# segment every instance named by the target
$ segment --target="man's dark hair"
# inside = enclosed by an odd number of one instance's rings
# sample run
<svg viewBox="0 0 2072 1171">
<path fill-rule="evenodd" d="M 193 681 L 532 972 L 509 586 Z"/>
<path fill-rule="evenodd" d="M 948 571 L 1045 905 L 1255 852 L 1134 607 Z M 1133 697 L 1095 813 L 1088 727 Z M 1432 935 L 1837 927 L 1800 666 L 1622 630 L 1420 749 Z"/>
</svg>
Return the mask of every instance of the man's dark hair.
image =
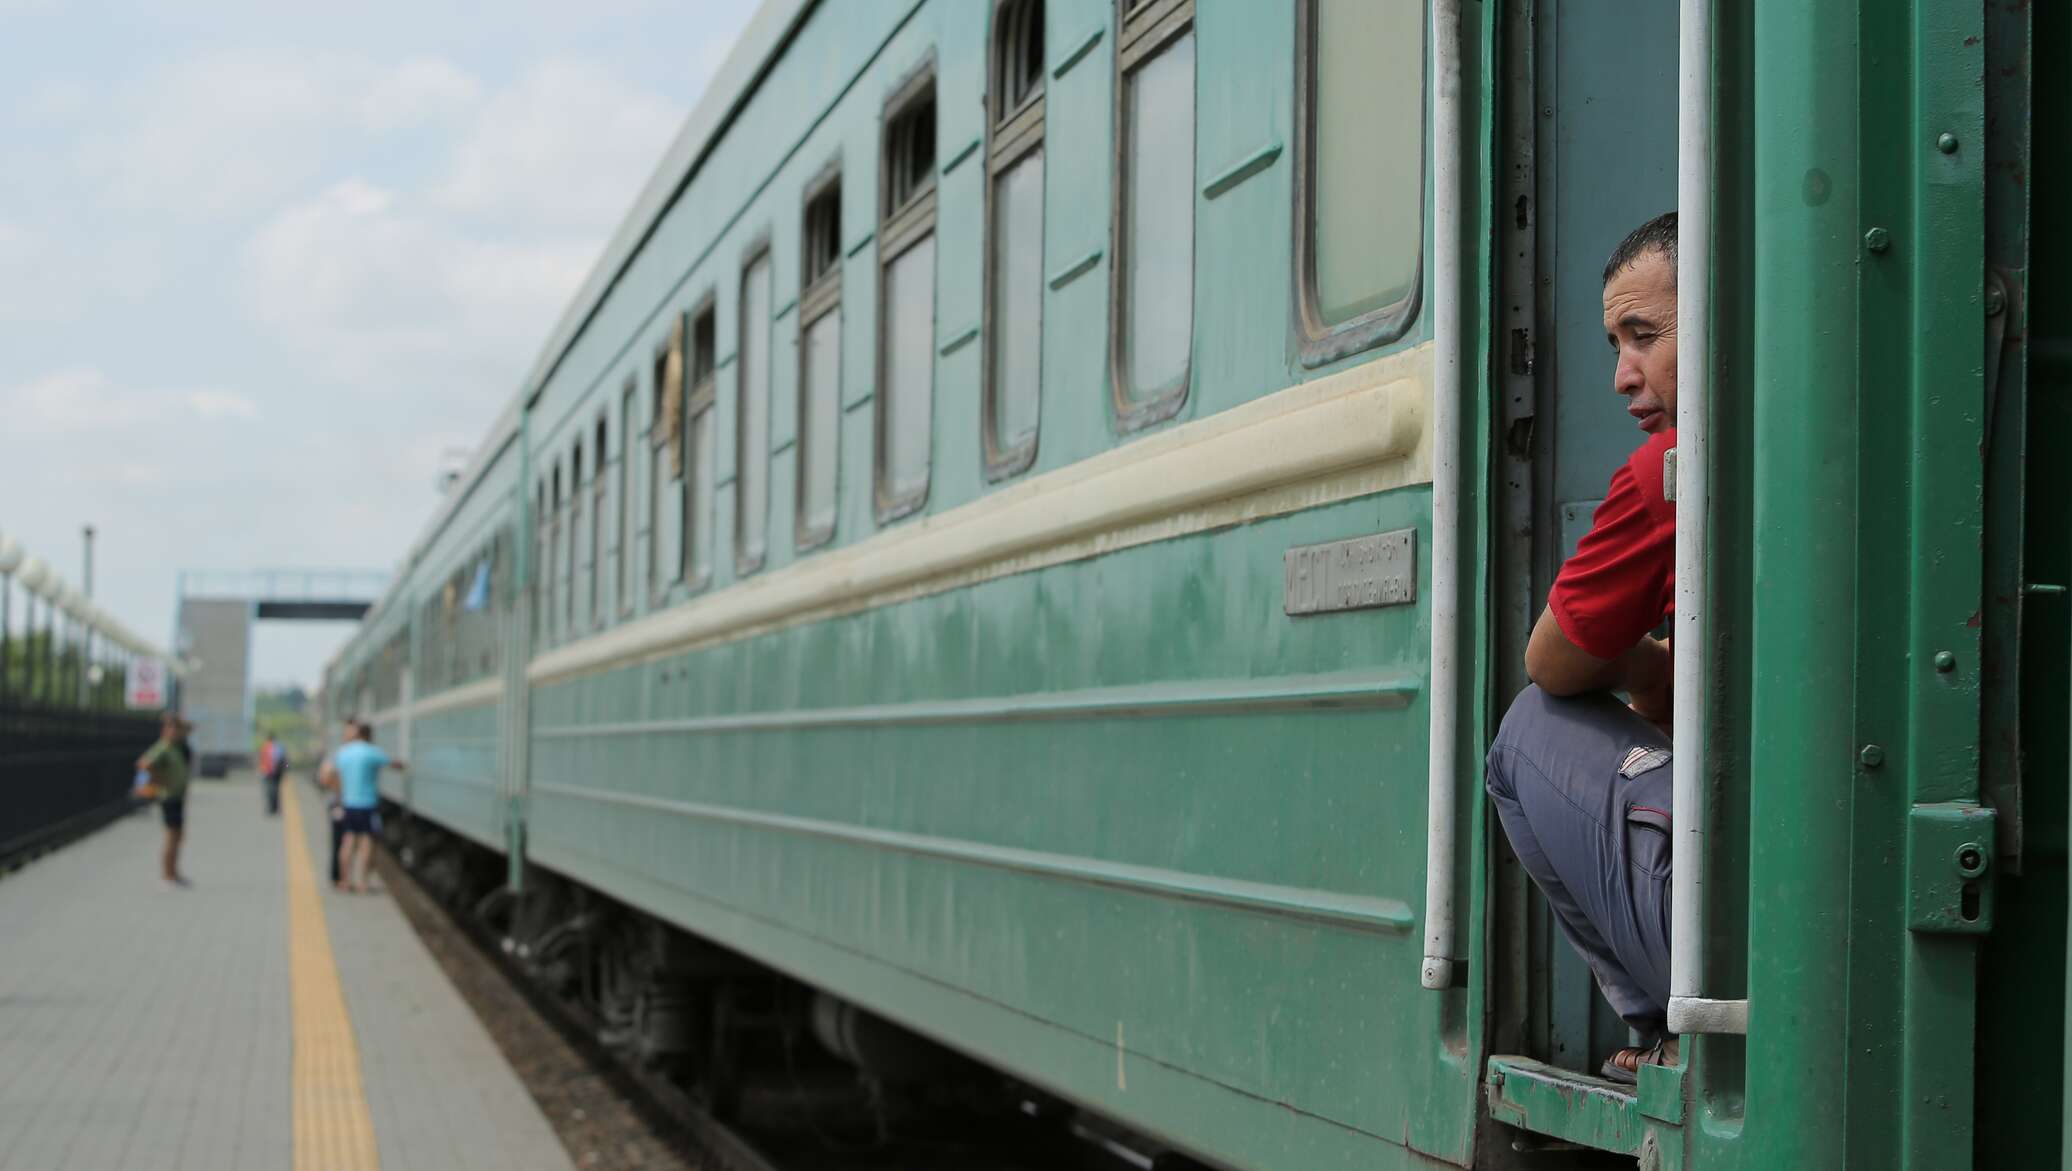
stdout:
<svg viewBox="0 0 2072 1171">
<path fill-rule="evenodd" d="M 1627 235 L 1614 250 L 1604 269 L 1603 283 L 1607 284 L 1618 274 L 1635 263 L 1646 253 L 1653 251 L 1661 253 L 1675 273 L 1678 258 L 1677 243 L 1677 212 L 1671 211 L 1657 216 L 1642 224 Z"/>
</svg>

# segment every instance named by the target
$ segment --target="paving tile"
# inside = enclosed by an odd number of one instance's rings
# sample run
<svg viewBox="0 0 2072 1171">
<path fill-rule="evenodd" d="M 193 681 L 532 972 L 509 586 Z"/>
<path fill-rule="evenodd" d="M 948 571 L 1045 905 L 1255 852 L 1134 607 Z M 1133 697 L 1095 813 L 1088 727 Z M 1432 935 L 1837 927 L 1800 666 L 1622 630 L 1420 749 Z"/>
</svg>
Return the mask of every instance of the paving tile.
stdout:
<svg viewBox="0 0 2072 1171">
<path fill-rule="evenodd" d="M 0 938 L 7 941 L 7 962 L 0 964 L 0 1171 L 122 1171 L 139 1166 L 204 1171 L 284 1171 L 292 1166 L 291 1034 L 282 825 L 262 813 L 256 782 L 197 782 L 190 794 L 185 868 L 195 884 L 188 890 L 167 889 L 155 878 L 161 834 L 155 810 L 143 810 L 0 879 Z M 362 1059 L 362 1072 L 384 1171 L 572 1171 L 567 1154 L 486 1033 L 386 896 L 341 897 L 325 886 L 326 920 Z M 319 801 L 304 789 L 303 807 L 318 867 L 328 843 Z"/>
<path fill-rule="evenodd" d="M 341 895 L 326 887 L 324 899 L 333 948 L 357 1037 L 383 1171 L 574 1171 L 565 1149 L 488 1034 L 387 895 Z M 313 859 L 324 859 L 329 833 L 314 802 L 304 800 Z"/>
</svg>

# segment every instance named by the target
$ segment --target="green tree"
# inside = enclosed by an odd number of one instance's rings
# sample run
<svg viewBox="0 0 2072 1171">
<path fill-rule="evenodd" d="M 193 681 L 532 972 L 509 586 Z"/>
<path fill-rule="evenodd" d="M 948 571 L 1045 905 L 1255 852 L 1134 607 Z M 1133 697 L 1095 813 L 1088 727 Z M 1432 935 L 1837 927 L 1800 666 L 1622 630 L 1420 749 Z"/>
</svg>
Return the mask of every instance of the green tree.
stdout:
<svg viewBox="0 0 2072 1171">
<path fill-rule="evenodd" d="M 314 762 L 317 742 L 316 729 L 308 711 L 308 695 L 300 686 L 259 689 L 254 696 L 254 734 L 253 749 L 255 756 L 269 731 L 288 749 L 291 765 L 306 767 Z"/>
</svg>

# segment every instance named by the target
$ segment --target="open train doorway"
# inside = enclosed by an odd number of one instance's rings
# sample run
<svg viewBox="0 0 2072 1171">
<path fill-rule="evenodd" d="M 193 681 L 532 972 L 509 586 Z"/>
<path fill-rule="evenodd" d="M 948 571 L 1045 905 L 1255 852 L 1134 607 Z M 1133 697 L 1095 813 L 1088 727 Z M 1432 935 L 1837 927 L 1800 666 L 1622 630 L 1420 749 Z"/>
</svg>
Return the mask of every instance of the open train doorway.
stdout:
<svg viewBox="0 0 2072 1171">
<path fill-rule="evenodd" d="M 1602 323 L 1603 270 L 1611 252 L 1632 229 L 1677 205 L 1677 23 L 1676 6 L 1631 6 L 1592 0 L 1541 0 L 1508 8 L 1503 33 L 1504 130 L 1498 218 L 1497 461 L 1499 621 L 1494 663 L 1496 717 L 1526 684 L 1523 650 L 1558 570 L 1589 526 L 1613 472 L 1644 439 L 1613 386 L 1614 360 Z M 1627 1028 L 1598 990 L 1581 956 L 1562 938 L 1541 895 L 1518 867 L 1492 814 L 1487 825 L 1497 870 L 1493 880 L 1495 1052 L 1522 1054 L 1560 1069 L 1593 1075 L 1607 1054 L 1627 1043 Z"/>
</svg>

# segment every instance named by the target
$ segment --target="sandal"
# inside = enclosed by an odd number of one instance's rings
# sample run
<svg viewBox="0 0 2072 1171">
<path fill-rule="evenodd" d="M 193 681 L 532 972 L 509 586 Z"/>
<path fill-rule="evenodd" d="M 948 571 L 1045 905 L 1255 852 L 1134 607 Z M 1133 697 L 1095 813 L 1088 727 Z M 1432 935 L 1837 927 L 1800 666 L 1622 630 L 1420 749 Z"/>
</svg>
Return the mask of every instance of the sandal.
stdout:
<svg viewBox="0 0 2072 1171">
<path fill-rule="evenodd" d="M 1672 1065 L 1678 1061 L 1677 1037 L 1667 1036 L 1647 1046 L 1622 1048 L 1605 1060 L 1600 1070 L 1601 1077 L 1622 1085 L 1637 1086 L 1637 1069 L 1643 1064 Z M 1632 1063 L 1630 1069 L 1620 1058 L 1628 1058 Z"/>
</svg>

